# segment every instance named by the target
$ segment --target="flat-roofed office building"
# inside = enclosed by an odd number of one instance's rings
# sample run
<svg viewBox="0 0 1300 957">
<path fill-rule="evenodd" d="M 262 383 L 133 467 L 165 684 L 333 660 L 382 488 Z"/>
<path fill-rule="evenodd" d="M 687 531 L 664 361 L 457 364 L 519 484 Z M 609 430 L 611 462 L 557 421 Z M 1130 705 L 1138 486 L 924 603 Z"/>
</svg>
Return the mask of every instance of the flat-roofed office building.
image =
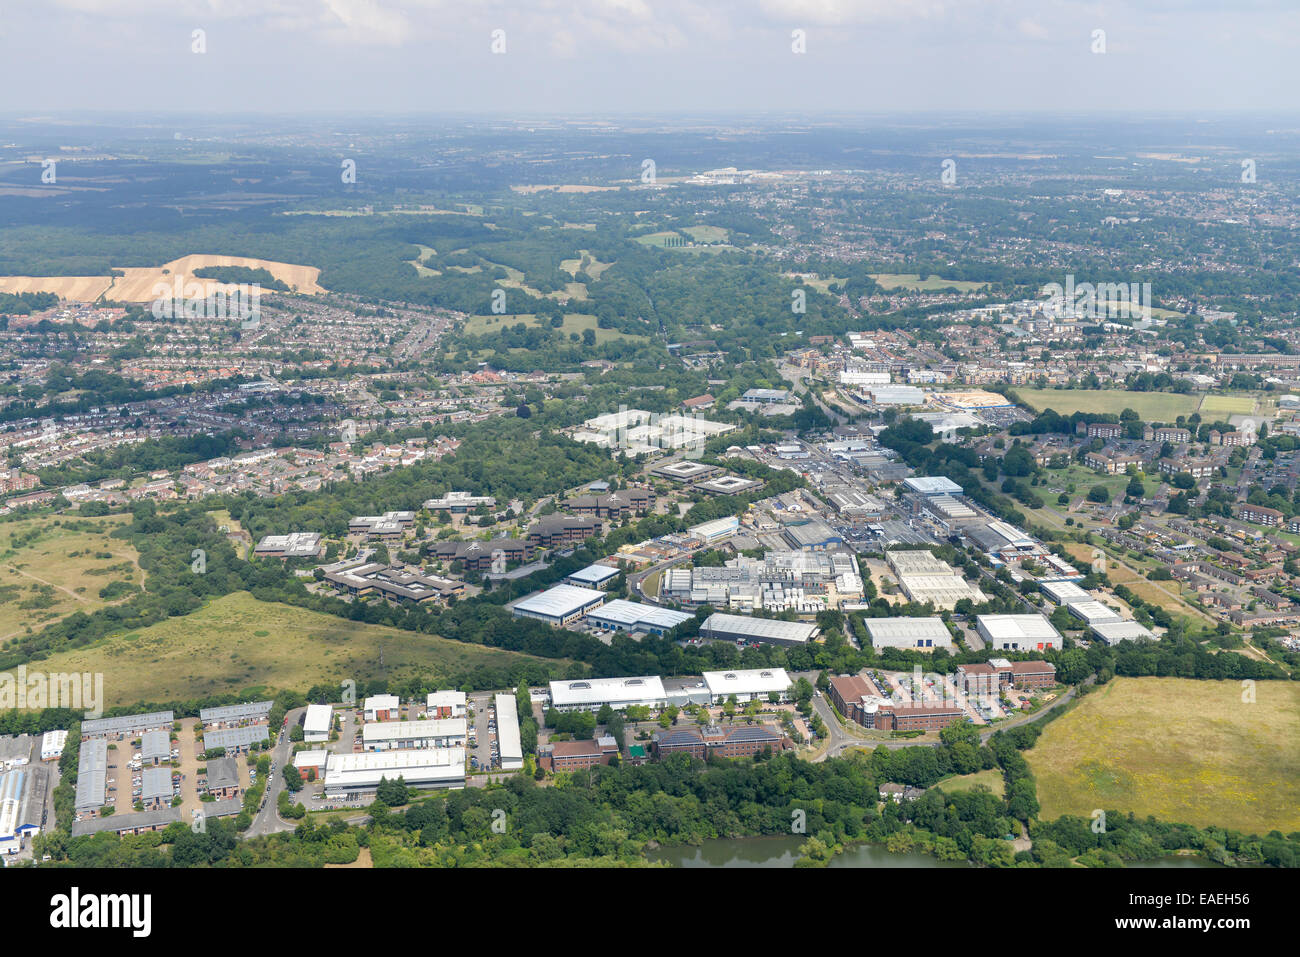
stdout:
<svg viewBox="0 0 1300 957">
<path fill-rule="evenodd" d="M 573 711 L 578 710 L 599 711 L 606 703 L 617 711 L 634 705 L 661 708 L 666 706 L 667 696 L 661 679 L 657 676 L 638 676 L 640 677 L 596 678 L 550 682 L 550 687 L 552 707 L 560 711 Z"/>
</svg>

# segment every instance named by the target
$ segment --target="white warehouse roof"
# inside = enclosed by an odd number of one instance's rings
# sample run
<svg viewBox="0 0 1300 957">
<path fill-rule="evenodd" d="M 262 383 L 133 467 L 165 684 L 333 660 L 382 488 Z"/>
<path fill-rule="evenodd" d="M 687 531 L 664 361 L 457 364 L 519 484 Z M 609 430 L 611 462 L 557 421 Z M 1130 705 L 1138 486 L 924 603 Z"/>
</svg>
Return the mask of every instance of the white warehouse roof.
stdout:
<svg viewBox="0 0 1300 957">
<path fill-rule="evenodd" d="M 622 599 L 617 599 L 606 603 L 589 614 L 590 619 L 596 621 L 606 621 L 632 630 L 638 626 L 670 629 L 695 617 L 691 614 L 644 603 L 634 602 Z"/>
<path fill-rule="evenodd" d="M 1093 634 L 1111 646 L 1125 640 L 1156 640 L 1156 636 L 1144 626 L 1135 621 L 1129 620 L 1090 623 L 1090 628 Z"/>
<path fill-rule="evenodd" d="M 917 476 L 904 479 L 905 486 L 915 492 L 927 495 L 963 495 L 963 488 L 948 478 L 940 476 Z"/>
<path fill-rule="evenodd" d="M 780 667 L 770 669 L 761 669 L 703 672 L 703 678 L 711 696 L 715 698 L 728 696 L 732 694 L 766 694 L 773 691 L 786 692 L 791 688 L 792 682 L 786 671 Z"/>
<path fill-rule="evenodd" d="M 522 768 L 523 756 L 518 715 L 518 703 L 514 695 L 507 693 L 500 693 L 495 696 L 495 706 L 500 766 L 507 771 Z"/>
<path fill-rule="evenodd" d="M 814 624 L 719 613 L 714 613 L 701 625 L 701 632 L 709 636 L 718 631 L 727 637 L 736 636 L 759 641 L 763 640 L 794 643 L 806 643 L 814 638 L 820 629 Z"/>
<path fill-rule="evenodd" d="M 593 603 L 603 602 L 606 597 L 605 593 L 598 590 L 561 584 L 540 593 L 528 596 L 514 605 L 514 611 L 552 618 L 561 619 L 581 611 Z"/>
<path fill-rule="evenodd" d="M 327 734 L 331 730 L 332 718 L 332 707 L 327 704 L 308 705 L 303 724 L 304 732 L 308 734 Z"/>
<path fill-rule="evenodd" d="M 1117 622 L 1122 620 L 1121 616 L 1114 610 L 1100 601 L 1091 600 L 1072 603 L 1068 605 L 1069 611 L 1076 617 L 1089 624 L 1105 622 Z"/>
<path fill-rule="evenodd" d="M 367 722 L 363 728 L 363 742 L 368 743 L 378 741 L 394 741 L 417 740 L 433 738 L 464 738 L 467 733 L 467 722 L 465 718 L 449 718 L 417 721 L 399 721 Z"/>
<path fill-rule="evenodd" d="M 465 777 L 465 749 L 457 747 L 440 749 L 419 749 L 339 754 L 333 752 L 327 757 L 326 772 L 326 789 L 330 792 L 348 789 L 374 789 L 384 777 L 393 782 L 402 777 L 406 784 L 413 786 L 460 783 Z"/>
<path fill-rule="evenodd" d="M 629 705 L 650 704 L 666 701 L 666 693 L 659 676 L 629 677 L 571 680 L 550 682 L 552 705 L 557 708 L 598 706 L 607 703 L 616 708 Z"/>
<path fill-rule="evenodd" d="M 1039 581 L 1039 588 L 1059 605 L 1068 605 L 1080 602 L 1093 601 L 1091 594 L 1072 581 L 1057 581 L 1053 582 Z"/>
<path fill-rule="evenodd" d="M 1009 615 L 982 615 L 977 617 L 977 624 L 994 640 L 1026 641 L 1051 639 L 1060 642 L 1060 635 L 1044 615 L 1038 614 L 1011 614 Z"/>
<path fill-rule="evenodd" d="M 952 636 L 944 622 L 939 617 L 891 617 L 887 618 L 864 618 L 864 624 L 871 638 L 873 646 L 880 646 L 900 648 L 935 647 L 952 647 Z M 930 644 L 924 645 L 927 640 Z"/>
<path fill-rule="evenodd" d="M 604 564 L 593 564 L 571 574 L 567 577 L 572 581 L 595 585 L 608 581 L 616 577 L 620 573 L 619 569 Z"/>
</svg>

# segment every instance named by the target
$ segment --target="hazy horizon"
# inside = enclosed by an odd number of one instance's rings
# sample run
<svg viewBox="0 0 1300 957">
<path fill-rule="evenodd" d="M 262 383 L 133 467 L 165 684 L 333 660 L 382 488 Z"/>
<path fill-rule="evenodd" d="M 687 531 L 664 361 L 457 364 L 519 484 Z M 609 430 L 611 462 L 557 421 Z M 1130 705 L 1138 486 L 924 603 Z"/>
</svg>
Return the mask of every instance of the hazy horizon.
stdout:
<svg viewBox="0 0 1300 957">
<path fill-rule="evenodd" d="M 0 0 L 5 26 L 0 38 L 0 78 L 14 94 L 0 102 L 0 113 L 181 112 L 203 115 L 335 113 L 529 115 L 836 114 L 1193 114 L 1294 112 L 1300 9 L 1284 0 L 1119 0 L 1112 2 L 1013 0 L 520 0 L 274 0 L 52 0 L 41 7 Z M 804 54 L 792 52 L 795 30 L 803 31 Z"/>
</svg>

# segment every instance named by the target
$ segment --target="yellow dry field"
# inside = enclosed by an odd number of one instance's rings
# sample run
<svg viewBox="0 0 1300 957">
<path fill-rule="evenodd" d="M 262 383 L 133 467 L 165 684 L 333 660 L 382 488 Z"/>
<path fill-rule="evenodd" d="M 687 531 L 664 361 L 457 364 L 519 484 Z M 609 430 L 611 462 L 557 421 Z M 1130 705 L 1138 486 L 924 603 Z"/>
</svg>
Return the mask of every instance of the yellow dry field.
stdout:
<svg viewBox="0 0 1300 957">
<path fill-rule="evenodd" d="M 318 294 L 327 291 L 318 284 L 320 268 L 245 257 L 193 254 L 166 263 L 159 267 L 127 267 L 118 269 L 123 275 L 115 277 L 0 277 L 0 292 L 52 292 L 67 300 L 93 302 L 101 298 L 115 302 L 148 303 L 162 294 L 160 286 L 174 292 L 178 282 L 183 296 L 195 295 L 194 286 L 202 290 L 198 295 L 207 296 L 221 290 L 232 292 L 238 287 L 216 281 L 196 278 L 192 272 L 199 268 L 240 266 L 252 269 L 265 269 L 275 278 L 301 294 Z"/>
<path fill-rule="evenodd" d="M 0 280 L 0 292 L 13 294 L 43 292 L 55 293 L 62 299 L 81 302 L 95 302 L 108 290 L 112 278 L 107 276 L 71 277 L 47 277 L 3 276 Z"/>
<path fill-rule="evenodd" d="M 1161 678 L 1118 678 L 1086 697 L 1073 710 L 1045 726 L 1042 736 L 1025 754 L 1035 776 L 1043 821 L 1068 813 L 1087 818 L 1098 808 L 1202 826 L 1214 825 L 1263 834 L 1275 828 L 1285 833 L 1300 829 L 1300 752 L 1294 745 L 1300 733 L 1300 688 L 1292 681 L 1258 681 L 1252 700 L 1240 682 Z"/>
</svg>

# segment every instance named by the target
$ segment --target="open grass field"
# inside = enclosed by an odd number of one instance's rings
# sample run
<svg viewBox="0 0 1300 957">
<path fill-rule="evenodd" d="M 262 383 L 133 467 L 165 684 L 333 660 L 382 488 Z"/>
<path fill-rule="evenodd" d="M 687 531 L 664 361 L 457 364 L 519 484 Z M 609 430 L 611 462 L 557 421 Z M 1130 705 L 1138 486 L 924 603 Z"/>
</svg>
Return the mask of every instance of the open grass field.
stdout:
<svg viewBox="0 0 1300 957">
<path fill-rule="evenodd" d="M 116 581 L 138 586 L 142 579 L 136 550 L 122 540 L 110 538 L 108 534 L 124 521 L 123 516 L 86 519 L 44 517 L 0 524 L 0 640 L 7 640 L 78 611 L 90 613 L 102 607 L 123 601 L 131 594 L 122 585 L 122 594 L 100 599 L 100 591 Z"/>
<path fill-rule="evenodd" d="M 995 769 L 980 771 L 965 775 L 955 775 L 938 782 L 935 786 L 950 793 L 973 790 L 977 786 L 982 785 L 988 788 L 994 795 L 1003 796 L 1005 788 L 1005 782 L 1002 773 Z"/>
<path fill-rule="evenodd" d="M 292 289 L 305 294 L 314 294 L 326 292 L 318 283 L 320 268 L 244 257 L 197 254 L 182 257 L 157 267 L 124 267 L 116 269 L 123 275 L 111 277 L 28 277 L 16 276 L 0 277 L 0 292 L 16 293 L 21 292 L 48 291 L 70 300 L 92 302 L 102 298 L 115 302 L 146 303 L 157 298 L 156 288 L 161 283 L 173 290 L 179 278 L 183 294 L 190 295 L 185 286 L 199 286 L 204 297 L 218 290 L 232 291 L 235 287 L 215 281 L 196 278 L 192 272 L 199 268 L 219 266 L 240 266 L 265 269 Z"/>
<path fill-rule="evenodd" d="M 647 233 L 632 237 L 635 241 L 644 245 L 658 246 L 662 246 L 665 239 L 672 238 L 686 238 L 683 233 L 675 230 L 666 230 L 657 232 Z"/>
<path fill-rule="evenodd" d="M 347 678 L 361 681 L 384 676 L 397 681 L 417 675 L 444 679 L 479 666 L 508 667 L 521 660 L 540 660 L 522 654 L 346 620 L 289 605 L 259 601 L 244 591 L 219 598 L 197 612 L 72 651 L 55 654 L 40 664 L 47 672 L 103 672 L 107 706 L 200 697 L 204 695 L 257 689 L 266 695 L 282 689 L 305 690 L 316 683 L 335 683 Z M 556 660 L 558 671 L 570 662 Z"/>
<path fill-rule="evenodd" d="M 960 292 L 973 292 L 985 287 L 986 283 L 945 279 L 934 275 L 923 278 L 918 274 L 898 274 L 883 273 L 872 274 L 872 278 L 887 292 L 899 289 L 927 292 L 954 289 Z"/>
<path fill-rule="evenodd" d="M 433 248 L 422 244 L 417 244 L 420 251 L 419 256 L 415 259 L 406 261 L 414 266 L 418 274 L 423 277 L 429 277 L 438 276 L 442 274 L 439 270 L 432 269 L 423 264 L 428 257 L 437 253 Z"/>
<path fill-rule="evenodd" d="M 464 328 L 465 335 L 483 336 L 489 335 L 504 328 L 509 328 L 521 323 L 527 327 L 531 327 L 537 324 L 536 314 L 499 315 L 476 315 L 469 317 Z M 581 335 L 584 330 L 590 328 L 595 332 L 598 343 L 620 339 L 629 339 L 638 338 L 619 331 L 599 328 L 596 316 L 590 314 L 574 313 L 566 313 L 562 330 L 565 334 L 574 333 Z"/>
<path fill-rule="evenodd" d="M 1180 415 L 1187 415 L 1197 410 L 1200 398 L 1196 396 L 1156 392 L 1133 392 L 1118 390 L 1047 389 L 1017 388 L 1016 393 L 1021 401 L 1037 412 L 1050 408 L 1062 415 L 1069 415 L 1077 411 L 1081 412 L 1119 415 L 1126 408 L 1132 408 L 1143 422 L 1172 422 Z"/>
<path fill-rule="evenodd" d="M 1300 686 L 1292 682 L 1260 681 L 1255 686 L 1257 701 L 1243 704 L 1241 683 L 1168 678 L 1118 678 L 1086 697 L 1069 713 L 1048 724 L 1038 742 L 1025 753 L 1035 775 L 1044 821 L 1069 813 L 1087 818 L 1095 808 L 1115 810 L 1200 826 L 1216 825 L 1262 834 L 1276 828 L 1286 834 L 1300 828 Z"/>
<path fill-rule="evenodd" d="M 560 267 L 576 280 L 578 272 L 582 271 L 593 280 L 599 280 L 602 273 L 615 263 L 609 262 L 603 262 L 591 256 L 587 249 L 579 250 L 579 258 L 562 260 Z"/>
<path fill-rule="evenodd" d="M 1218 395 L 1206 394 L 1201 401 L 1199 410 L 1203 420 L 1210 421 L 1236 414 L 1249 415 L 1256 412 L 1256 399 L 1248 395 Z"/>
<path fill-rule="evenodd" d="M 681 231 L 687 234 L 696 242 L 715 243 L 728 241 L 729 232 L 726 228 L 703 225 L 697 226 L 684 227 Z"/>
</svg>

